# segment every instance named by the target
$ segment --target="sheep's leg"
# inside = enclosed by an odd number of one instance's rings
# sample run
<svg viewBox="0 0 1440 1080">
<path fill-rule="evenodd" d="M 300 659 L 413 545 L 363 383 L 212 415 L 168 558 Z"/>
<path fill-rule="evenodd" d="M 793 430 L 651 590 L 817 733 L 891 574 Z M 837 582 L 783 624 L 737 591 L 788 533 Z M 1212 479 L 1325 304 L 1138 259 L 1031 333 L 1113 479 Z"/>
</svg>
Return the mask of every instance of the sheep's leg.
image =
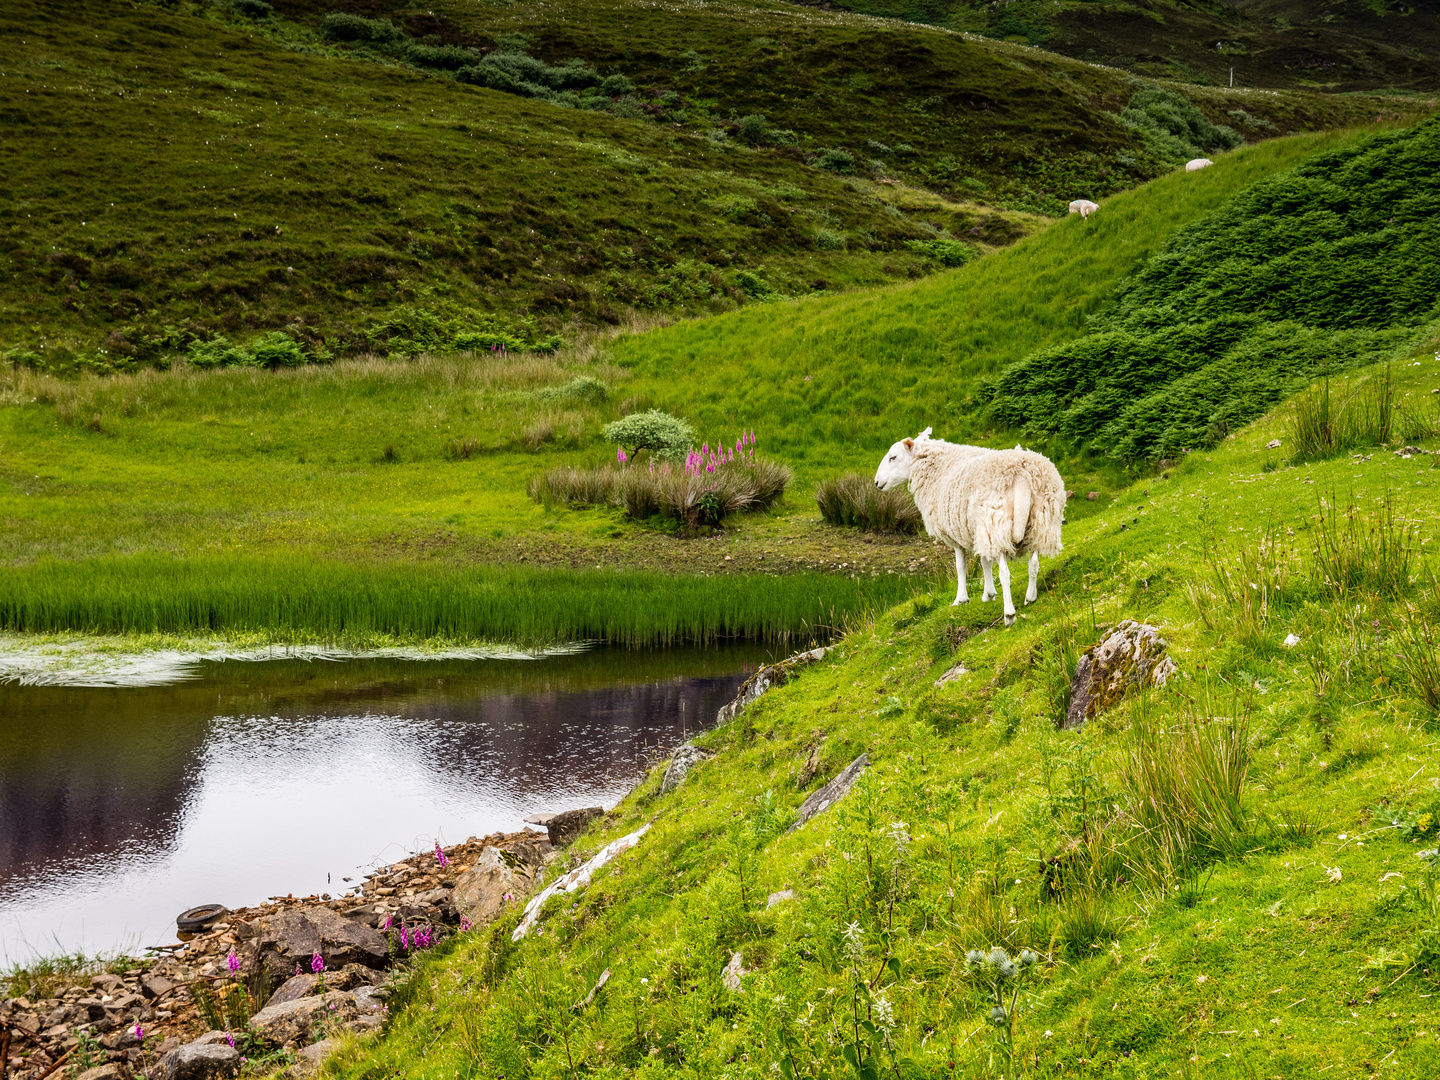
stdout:
<svg viewBox="0 0 1440 1080">
<path fill-rule="evenodd" d="M 957 597 L 951 606 L 968 603 L 969 599 L 967 590 L 966 575 L 966 565 L 968 561 L 968 556 L 962 549 L 956 548 L 955 555 L 958 582 Z"/>
<path fill-rule="evenodd" d="M 993 560 L 982 555 L 980 559 L 983 583 L 982 602 L 994 601 L 996 594 L 992 578 L 992 570 Z"/>
<path fill-rule="evenodd" d="M 1038 594 L 1038 574 L 1039 560 L 1038 553 L 1032 552 L 1029 559 L 1029 577 L 1027 590 L 1025 596 L 1025 603 L 1029 604 L 1036 601 Z"/>
<path fill-rule="evenodd" d="M 1003 596 L 1005 624 L 1008 627 L 1013 625 L 1016 619 L 1016 613 L 1011 594 L 1008 560 L 1002 555 L 997 558 L 998 575 Z"/>
</svg>

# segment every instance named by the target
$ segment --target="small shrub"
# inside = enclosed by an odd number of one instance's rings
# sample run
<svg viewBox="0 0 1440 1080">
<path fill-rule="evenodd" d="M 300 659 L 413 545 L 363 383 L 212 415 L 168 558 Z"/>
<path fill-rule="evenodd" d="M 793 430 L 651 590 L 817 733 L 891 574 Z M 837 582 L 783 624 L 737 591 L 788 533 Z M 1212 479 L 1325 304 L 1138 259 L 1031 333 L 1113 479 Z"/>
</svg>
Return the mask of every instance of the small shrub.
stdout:
<svg viewBox="0 0 1440 1080">
<path fill-rule="evenodd" d="M 740 140 L 748 145 L 754 146 L 764 143 L 767 139 L 769 127 L 767 120 L 763 115 L 753 114 L 740 119 L 738 127 L 738 136 Z"/>
<path fill-rule="evenodd" d="M 607 441 L 628 449 L 632 458 L 642 449 L 649 449 L 655 457 L 673 461 L 683 460 L 694 441 L 694 431 L 684 420 L 652 408 L 645 413 L 634 413 L 605 426 L 603 433 Z"/>
<path fill-rule="evenodd" d="M 446 456 L 452 460 L 469 460 L 480 445 L 475 438 L 452 438 L 446 449 Z"/>
<path fill-rule="evenodd" d="M 866 143 L 866 149 L 871 153 L 881 157 L 890 155 L 892 151 L 890 147 L 883 143 L 873 139 L 868 139 Z"/>
<path fill-rule="evenodd" d="M 956 267 L 964 265 L 980 254 L 975 247 L 947 237 L 941 237 L 933 240 L 906 240 L 904 246 L 920 255 L 934 259 L 947 267 Z"/>
<path fill-rule="evenodd" d="M 824 480 L 816 488 L 815 499 L 823 519 L 832 525 L 853 527 L 872 532 L 891 532 L 911 534 L 918 532 L 922 524 L 920 514 L 909 491 L 904 487 L 881 492 L 869 477 L 851 473 L 837 478 Z"/>
<path fill-rule="evenodd" d="M 819 249 L 832 251 L 845 250 L 847 246 L 847 238 L 842 234 L 832 230 L 822 228 L 817 230 L 815 238 L 816 245 Z"/>
<path fill-rule="evenodd" d="M 578 402 L 586 404 L 600 404 L 607 400 L 609 393 L 609 388 L 603 381 L 592 376 L 582 375 L 561 386 L 544 388 L 534 392 L 532 396 L 537 400 L 549 402 Z"/>
<path fill-rule="evenodd" d="M 856 157 L 848 151 L 837 149 L 826 149 L 821 151 L 819 155 L 812 163 L 815 167 L 839 174 L 854 174 L 856 167 Z"/>
<path fill-rule="evenodd" d="M 324 16 L 321 27 L 321 35 L 330 40 L 360 44 L 385 46 L 398 44 L 406 39 L 405 33 L 386 20 L 369 18 L 345 13 L 331 13 Z"/>
<path fill-rule="evenodd" d="M 1233 149 L 1243 143 L 1243 138 L 1230 127 L 1210 123 L 1195 105 L 1175 91 L 1156 87 L 1147 87 L 1134 94 L 1120 116 L 1121 123 L 1138 131 L 1144 139 L 1149 150 L 1158 158 L 1173 166 L 1205 153 Z"/>
<path fill-rule="evenodd" d="M 272 5 L 264 0 L 231 0 L 231 8 L 237 15 L 259 21 L 270 17 L 275 13 Z"/>
</svg>

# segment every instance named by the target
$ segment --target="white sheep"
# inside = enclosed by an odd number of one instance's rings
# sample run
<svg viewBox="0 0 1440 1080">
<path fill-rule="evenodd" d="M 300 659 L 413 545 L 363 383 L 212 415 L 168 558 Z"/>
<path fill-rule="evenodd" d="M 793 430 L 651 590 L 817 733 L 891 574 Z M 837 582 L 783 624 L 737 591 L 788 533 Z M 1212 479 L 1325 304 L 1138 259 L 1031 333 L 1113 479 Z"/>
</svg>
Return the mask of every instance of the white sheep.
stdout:
<svg viewBox="0 0 1440 1080">
<path fill-rule="evenodd" d="M 1006 626 L 1014 625 L 1015 611 L 1010 589 L 1009 559 L 1029 553 L 1029 580 L 1024 602 L 1031 603 L 1037 598 L 1039 556 L 1059 554 L 1065 502 L 1064 483 L 1048 457 L 1022 449 L 993 451 L 928 439 L 928 429 L 918 437 L 894 443 L 882 461 L 875 477 L 876 486 L 886 491 L 908 481 L 927 532 L 955 550 L 958 585 L 955 604 L 969 602 L 965 572 L 971 552 L 980 558 L 985 584 L 982 601 L 995 599 L 989 568 L 996 564 L 1003 597 Z"/>
<path fill-rule="evenodd" d="M 1188 161 L 1185 167 L 1185 172 L 1196 172 L 1213 165 L 1213 161 L 1206 158 L 1198 158 Z"/>
<path fill-rule="evenodd" d="M 1099 208 L 1095 202 L 1085 199 L 1078 199 L 1069 203 L 1068 209 L 1069 213 L 1079 213 L 1083 219 L 1087 219 L 1091 214 L 1096 212 Z"/>
</svg>

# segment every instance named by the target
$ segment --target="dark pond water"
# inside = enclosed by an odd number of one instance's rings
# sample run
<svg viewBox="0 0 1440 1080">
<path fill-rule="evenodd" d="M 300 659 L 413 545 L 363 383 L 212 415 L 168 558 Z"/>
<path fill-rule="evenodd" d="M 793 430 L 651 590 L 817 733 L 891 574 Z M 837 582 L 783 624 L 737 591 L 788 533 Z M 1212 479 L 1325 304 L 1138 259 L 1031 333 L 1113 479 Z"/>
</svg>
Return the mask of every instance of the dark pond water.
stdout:
<svg viewBox="0 0 1440 1080">
<path fill-rule="evenodd" d="M 143 687 L 0 686 L 0 961 L 80 949 L 91 951 L 173 942 L 175 914 L 198 903 L 251 904 L 275 894 L 342 893 L 368 869 L 414 851 L 499 830 L 517 830 L 528 813 L 614 803 L 632 786 L 647 747 L 673 744 L 707 726 L 755 666 L 774 657 L 763 645 L 653 651 L 599 649 L 537 659 L 206 662 L 184 683 Z"/>
</svg>

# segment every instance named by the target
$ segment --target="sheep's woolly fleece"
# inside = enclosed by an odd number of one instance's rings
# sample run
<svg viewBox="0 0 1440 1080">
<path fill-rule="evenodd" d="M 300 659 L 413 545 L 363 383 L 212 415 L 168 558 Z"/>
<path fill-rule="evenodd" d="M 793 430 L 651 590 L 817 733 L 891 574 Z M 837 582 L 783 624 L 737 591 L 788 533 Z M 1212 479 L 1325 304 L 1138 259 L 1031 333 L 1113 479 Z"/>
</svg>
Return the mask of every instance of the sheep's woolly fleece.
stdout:
<svg viewBox="0 0 1440 1080">
<path fill-rule="evenodd" d="M 1052 461 L 1037 453 L 1017 449 L 978 454 L 956 453 L 952 445 L 926 439 L 915 443 L 909 482 L 927 531 L 948 545 L 990 559 L 1012 559 L 1021 554 L 1055 555 L 1061 551 L 1061 529 L 1065 499 L 1063 483 Z M 1028 483 L 1031 504 L 1025 523 L 1016 522 L 1017 481 L 1022 477 Z"/>
</svg>

